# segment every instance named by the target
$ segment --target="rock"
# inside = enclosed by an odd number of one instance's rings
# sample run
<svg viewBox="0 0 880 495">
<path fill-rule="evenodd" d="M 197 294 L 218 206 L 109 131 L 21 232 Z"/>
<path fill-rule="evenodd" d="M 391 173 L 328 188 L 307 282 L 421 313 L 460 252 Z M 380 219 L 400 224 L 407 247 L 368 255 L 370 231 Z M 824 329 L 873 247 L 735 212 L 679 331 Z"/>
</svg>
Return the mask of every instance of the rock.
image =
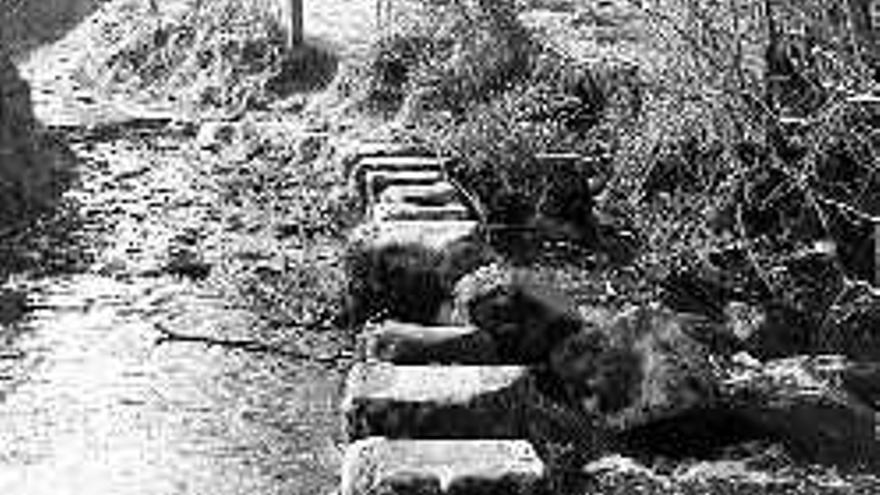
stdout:
<svg viewBox="0 0 880 495">
<path fill-rule="evenodd" d="M 396 364 L 493 364 L 499 362 L 494 342 L 489 334 L 474 327 L 460 326 L 426 326 L 387 321 L 379 325 L 371 325 L 366 327 L 360 338 L 361 355 L 368 361 L 373 360 L 384 361 Z"/>
<path fill-rule="evenodd" d="M 725 400 L 730 408 L 783 443 L 795 458 L 807 462 L 834 465 L 844 469 L 861 469 L 874 473 L 880 466 L 880 439 L 877 428 L 877 412 L 862 400 L 865 396 L 875 398 L 875 388 L 865 389 L 858 386 L 852 378 L 860 373 L 842 357 L 828 356 L 801 357 L 771 361 L 758 368 L 747 368 L 733 371 L 724 383 Z M 847 389 L 846 384 L 854 387 L 852 391 Z"/>
<path fill-rule="evenodd" d="M 378 198 L 386 188 L 396 185 L 418 185 L 429 186 L 439 184 L 445 180 L 443 173 L 438 170 L 369 170 L 365 172 L 357 190 L 365 209 L 377 204 Z"/>
<path fill-rule="evenodd" d="M 367 158 L 406 156 L 416 156 L 429 157 L 433 156 L 433 152 L 425 146 L 421 144 L 390 141 L 372 140 L 356 142 L 343 147 L 341 153 L 343 165 L 347 175 L 351 175 L 352 171 L 358 163 Z"/>
<path fill-rule="evenodd" d="M 428 185 L 399 185 L 387 187 L 378 197 L 378 204 L 389 203 L 407 203 L 422 206 L 442 206 L 455 203 L 460 203 L 458 191 L 454 185 L 446 181 Z"/>
<path fill-rule="evenodd" d="M 547 493 L 547 470 L 528 442 L 520 440 L 392 440 L 381 438 L 371 438 L 351 444 L 346 452 L 342 470 L 341 495 L 379 495 L 445 494 L 468 495 L 495 494 L 539 495 Z"/>
<path fill-rule="evenodd" d="M 525 408 L 535 393 L 532 379 L 526 368 L 517 366 L 402 366 L 383 363 L 355 364 L 350 371 L 341 408 L 345 419 L 345 430 L 349 439 L 355 440 L 371 436 L 383 436 L 391 438 L 457 439 L 502 438 L 513 439 L 522 437 L 526 429 Z"/>
<path fill-rule="evenodd" d="M 349 282 L 347 316 L 349 326 L 357 325 L 371 318 L 392 319 L 408 322 L 427 324 L 451 323 L 447 308 L 451 299 L 453 285 L 463 274 L 495 259 L 495 254 L 476 238 L 477 222 L 429 221 L 374 222 L 359 226 L 353 235 L 347 251 L 346 266 Z"/>
<path fill-rule="evenodd" d="M 634 308 L 620 314 L 596 318 L 579 333 L 570 336 L 554 349 L 549 359 L 551 372 L 561 383 L 567 397 L 585 411 L 602 415 L 607 425 L 622 431 L 712 405 L 717 400 L 717 380 L 708 350 L 690 334 L 703 321 L 653 306 Z"/>
<path fill-rule="evenodd" d="M 438 220 L 453 221 L 464 221 L 472 219 L 471 211 L 464 205 L 460 203 L 453 203 L 441 206 L 423 206 L 404 203 L 395 203 L 381 202 L 374 205 L 369 216 L 374 221 L 434 221 Z"/>
<path fill-rule="evenodd" d="M 389 156 L 387 157 L 366 157 L 357 162 L 348 174 L 349 183 L 353 190 L 358 191 L 360 199 L 367 201 L 370 190 L 368 186 L 371 180 L 370 175 L 385 177 L 396 175 L 402 177 L 409 175 L 410 177 L 423 178 L 427 175 L 436 174 L 438 181 L 443 180 L 448 160 L 439 158 L 418 156 Z M 416 184 L 420 182 L 409 182 Z"/>
<path fill-rule="evenodd" d="M 497 268 L 488 269 L 468 280 L 463 279 L 456 289 L 456 298 L 453 311 L 457 318 L 462 319 L 490 333 L 498 346 L 499 357 L 505 362 L 529 364 L 546 362 L 552 349 L 567 337 L 578 332 L 584 323 L 574 306 L 562 295 L 548 288 L 529 282 L 522 273 L 514 272 L 505 273 Z"/>
<path fill-rule="evenodd" d="M 350 244 L 346 257 L 346 270 L 348 277 L 346 324 L 352 328 L 372 318 L 393 319 L 410 323 L 430 324 L 438 321 L 443 306 L 448 299 L 451 291 L 442 270 L 443 255 L 439 250 L 428 248 L 416 243 L 382 244 L 374 245 L 368 242 Z"/>
<path fill-rule="evenodd" d="M 470 220 L 426 221 L 413 220 L 403 221 L 369 222 L 362 224 L 355 228 L 350 237 L 350 245 L 361 244 L 370 249 L 397 244 L 417 244 L 429 249 L 442 250 L 459 241 L 478 238 L 479 228 L 478 222 Z"/>
<path fill-rule="evenodd" d="M 451 318 L 451 322 L 458 325 L 472 325 L 469 306 L 471 302 L 482 295 L 490 292 L 498 287 L 514 283 L 521 278 L 522 272 L 504 265 L 499 262 L 495 262 L 481 266 L 463 276 L 456 284 L 454 288 L 454 298 Z"/>
<path fill-rule="evenodd" d="M 501 256 L 477 236 L 470 236 L 448 244 L 444 252 L 443 271 L 452 287 L 466 275 L 485 266 L 500 262 Z"/>
</svg>

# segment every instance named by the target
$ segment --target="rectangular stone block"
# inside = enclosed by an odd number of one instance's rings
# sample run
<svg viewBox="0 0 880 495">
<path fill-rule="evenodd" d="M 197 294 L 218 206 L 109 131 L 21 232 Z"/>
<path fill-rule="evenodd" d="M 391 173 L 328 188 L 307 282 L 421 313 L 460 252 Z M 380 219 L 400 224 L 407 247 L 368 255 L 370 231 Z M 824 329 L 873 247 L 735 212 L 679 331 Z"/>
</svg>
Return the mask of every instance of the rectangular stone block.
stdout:
<svg viewBox="0 0 880 495">
<path fill-rule="evenodd" d="M 453 203 L 441 206 L 423 206 L 404 203 L 387 203 L 379 202 L 372 207 L 370 216 L 373 221 L 419 220 L 426 221 L 448 220 L 455 221 L 467 220 L 472 219 L 472 213 L 466 206 L 460 203 Z"/>
<path fill-rule="evenodd" d="M 424 326 L 417 324 L 387 321 L 380 324 L 368 325 L 359 338 L 359 353 L 365 361 L 383 361 L 401 365 L 452 364 L 493 364 L 498 362 L 497 351 L 494 341 L 488 333 L 471 326 Z"/>
<path fill-rule="evenodd" d="M 419 155 L 392 155 L 390 156 L 366 156 L 359 160 L 355 165 L 354 174 L 375 170 L 435 170 L 444 171 L 450 162 L 449 158 Z"/>
<path fill-rule="evenodd" d="M 473 220 L 459 221 L 444 220 L 440 221 L 403 220 L 399 221 L 365 222 L 354 229 L 350 237 L 351 244 L 361 244 L 369 248 L 378 248 L 394 244 L 419 244 L 427 248 L 442 250 L 454 243 L 470 238 L 476 237 L 479 231 L 479 223 Z"/>
<path fill-rule="evenodd" d="M 361 141 L 344 147 L 342 154 L 343 157 L 342 162 L 345 168 L 346 174 L 350 174 L 361 161 L 367 158 L 399 156 L 416 156 L 433 157 L 434 153 L 430 149 L 425 146 L 420 144 L 378 140 L 369 140 L 367 141 Z"/>
<path fill-rule="evenodd" d="M 348 175 L 349 184 L 360 192 L 367 181 L 367 175 L 371 173 L 383 172 L 388 173 L 421 172 L 434 172 L 445 176 L 448 160 L 443 158 L 420 156 L 378 156 L 361 158 L 352 168 Z"/>
<path fill-rule="evenodd" d="M 360 198 L 364 205 L 369 206 L 376 204 L 383 191 L 389 187 L 397 185 L 433 185 L 444 181 L 445 179 L 442 172 L 435 170 L 378 170 L 374 171 L 369 171 L 364 175 L 364 179 L 359 185 L 358 193 Z"/>
<path fill-rule="evenodd" d="M 342 405 L 346 433 L 351 440 L 374 436 L 384 436 L 389 438 L 462 439 L 487 438 L 522 438 L 526 432 L 525 416 L 528 403 L 534 399 L 535 390 L 532 378 L 525 367 L 516 366 L 428 365 L 423 366 L 374 363 L 357 363 L 349 373 Z"/>
<path fill-rule="evenodd" d="M 386 187 L 377 198 L 378 204 L 385 203 L 406 203 L 423 206 L 441 206 L 453 203 L 460 203 L 459 193 L 456 187 L 450 182 L 444 181 L 428 185 L 394 185 Z"/>
<path fill-rule="evenodd" d="M 350 445 L 346 451 L 341 474 L 341 495 L 490 495 L 545 495 L 549 493 L 546 467 L 527 440 L 391 440 L 381 438 L 369 438 Z"/>
</svg>

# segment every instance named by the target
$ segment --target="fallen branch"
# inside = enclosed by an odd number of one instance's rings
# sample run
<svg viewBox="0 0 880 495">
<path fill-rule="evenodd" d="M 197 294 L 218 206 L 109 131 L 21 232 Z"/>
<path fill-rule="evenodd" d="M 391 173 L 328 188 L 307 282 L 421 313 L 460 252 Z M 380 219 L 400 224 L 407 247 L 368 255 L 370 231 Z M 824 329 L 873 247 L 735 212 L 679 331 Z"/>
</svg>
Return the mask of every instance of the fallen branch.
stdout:
<svg viewBox="0 0 880 495">
<path fill-rule="evenodd" d="M 227 349 L 235 349 L 250 352 L 270 354 L 301 360 L 305 360 L 323 364 L 337 364 L 352 357 L 349 351 L 341 350 L 331 355 L 317 356 L 298 350 L 250 339 L 232 339 L 220 338 L 204 335 L 185 334 L 170 329 L 159 323 L 153 323 L 154 328 L 161 334 L 154 342 L 158 346 L 167 343 L 175 342 L 186 343 L 199 343 L 208 346 L 217 346 Z"/>
</svg>

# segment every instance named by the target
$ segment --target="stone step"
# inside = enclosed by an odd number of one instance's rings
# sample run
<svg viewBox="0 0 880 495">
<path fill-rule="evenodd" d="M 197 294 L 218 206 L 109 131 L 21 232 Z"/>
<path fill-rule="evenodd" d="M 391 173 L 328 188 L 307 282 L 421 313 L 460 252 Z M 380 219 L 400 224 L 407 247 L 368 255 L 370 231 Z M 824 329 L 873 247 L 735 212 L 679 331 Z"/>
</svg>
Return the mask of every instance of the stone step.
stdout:
<svg viewBox="0 0 880 495">
<path fill-rule="evenodd" d="M 488 333 L 471 326 L 430 326 L 392 321 L 387 321 L 380 324 L 367 325 L 359 338 L 359 354 L 365 361 L 382 361 L 402 365 L 447 364 L 494 364 L 498 362 L 497 351 L 494 341 Z"/>
<path fill-rule="evenodd" d="M 459 221 L 446 220 L 442 221 L 403 220 L 399 221 L 366 222 L 356 227 L 349 238 L 352 245 L 359 244 L 365 249 L 376 249 L 395 244 L 417 244 L 430 249 L 442 250 L 457 242 L 476 237 L 479 231 L 479 223 L 473 220 Z"/>
<path fill-rule="evenodd" d="M 440 206 L 423 206 L 404 203 L 380 203 L 374 205 L 371 210 L 370 216 L 373 221 L 388 221 L 405 220 L 438 221 L 448 220 L 457 221 L 473 219 L 472 212 L 464 205 L 460 203 L 456 203 Z"/>
<path fill-rule="evenodd" d="M 442 171 L 436 170 L 373 170 L 365 173 L 362 181 L 358 183 L 357 192 L 362 203 L 366 207 L 376 204 L 383 191 L 392 186 L 399 185 L 435 185 L 445 181 L 445 177 Z"/>
<path fill-rule="evenodd" d="M 402 156 L 418 156 L 431 157 L 435 154 L 424 145 L 413 143 L 409 143 L 375 140 L 377 141 L 362 141 L 346 147 L 342 152 L 343 157 L 342 162 L 347 174 L 351 173 L 358 163 L 367 158 Z"/>
<path fill-rule="evenodd" d="M 547 469 L 528 442 L 521 440 L 394 440 L 381 438 L 370 438 L 353 443 L 347 448 L 342 469 L 340 495 L 406 495 L 423 494 L 486 495 L 490 494 L 519 495 L 536 495 L 548 493 Z"/>
<path fill-rule="evenodd" d="M 459 192 L 452 183 L 444 181 L 428 185 L 394 185 L 386 187 L 377 198 L 377 204 L 388 203 L 406 203 L 423 206 L 441 206 L 453 203 L 460 203 Z"/>
<path fill-rule="evenodd" d="M 533 381 L 526 367 L 515 366 L 429 365 L 422 366 L 396 365 L 385 363 L 358 363 L 349 372 L 342 408 L 346 432 L 351 441 L 371 436 L 384 436 L 390 438 L 458 439 L 491 438 L 519 438 L 524 435 L 527 406 L 536 394 Z"/>
<path fill-rule="evenodd" d="M 451 160 L 450 158 L 418 155 L 394 155 L 390 156 L 367 156 L 358 160 L 351 172 L 352 177 L 357 180 L 359 175 L 368 171 L 383 170 L 391 171 L 400 170 L 434 170 L 445 171 Z"/>
<path fill-rule="evenodd" d="M 366 157 L 357 162 L 350 171 L 347 176 L 350 186 L 359 190 L 363 189 L 368 174 L 379 172 L 391 173 L 400 172 L 425 172 L 429 171 L 441 174 L 445 174 L 449 160 L 434 157 L 414 156 L 381 156 L 379 157 Z"/>
</svg>

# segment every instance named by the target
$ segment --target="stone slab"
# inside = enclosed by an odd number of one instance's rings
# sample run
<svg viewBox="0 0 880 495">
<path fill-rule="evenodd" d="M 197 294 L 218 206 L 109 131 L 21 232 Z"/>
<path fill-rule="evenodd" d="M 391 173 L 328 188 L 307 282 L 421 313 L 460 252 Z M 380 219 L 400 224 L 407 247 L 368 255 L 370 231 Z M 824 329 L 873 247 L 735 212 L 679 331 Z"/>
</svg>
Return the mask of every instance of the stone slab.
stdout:
<svg viewBox="0 0 880 495">
<path fill-rule="evenodd" d="M 361 158 L 355 165 L 355 169 L 351 172 L 355 174 L 371 170 L 439 170 L 443 171 L 450 162 L 449 158 L 419 155 L 392 155 L 390 156 L 368 156 Z"/>
<path fill-rule="evenodd" d="M 358 363 L 350 370 L 342 406 L 346 434 L 351 441 L 371 436 L 432 439 L 521 438 L 526 430 L 525 417 L 526 409 L 535 392 L 533 381 L 526 367 L 517 366 L 429 365 L 395 365 L 387 363 Z"/>
<path fill-rule="evenodd" d="M 434 155 L 426 146 L 414 143 L 407 143 L 383 140 L 370 140 L 366 141 L 361 141 L 347 147 L 342 153 L 343 157 L 342 162 L 347 173 L 350 173 L 359 162 L 366 158 L 400 156 L 421 156 L 430 157 Z"/>
<path fill-rule="evenodd" d="M 366 222 L 356 227 L 350 237 L 351 244 L 363 244 L 367 247 L 373 249 L 396 244 L 418 244 L 430 249 L 443 250 L 457 242 L 476 237 L 479 231 L 479 223 L 473 220 L 459 221 L 444 220 L 440 221 L 402 220 L 398 221 Z"/>
<path fill-rule="evenodd" d="M 349 172 L 347 176 L 350 185 L 357 188 L 362 188 L 367 175 L 372 172 L 425 172 L 430 171 L 445 175 L 448 160 L 434 157 L 416 156 L 381 156 L 377 157 L 365 157 L 358 161 Z"/>
<path fill-rule="evenodd" d="M 404 203 L 380 203 L 375 204 L 371 209 L 370 216 L 373 221 L 418 220 L 429 221 L 446 220 L 459 221 L 472 219 L 473 216 L 471 212 L 464 204 L 456 203 L 440 206 L 423 206 Z"/>
<path fill-rule="evenodd" d="M 377 203 L 406 203 L 423 206 L 440 206 L 460 202 L 458 189 L 450 182 L 445 181 L 427 185 L 394 185 L 386 187 L 377 198 Z"/>
<path fill-rule="evenodd" d="M 382 438 L 370 438 L 353 443 L 347 448 L 342 469 L 340 495 L 412 495 L 416 494 L 483 495 L 491 494 L 518 495 L 542 495 L 548 493 L 547 470 L 528 441 L 518 440 L 391 440 Z"/>
<path fill-rule="evenodd" d="M 359 354 L 365 361 L 383 361 L 401 365 L 447 364 L 494 364 L 498 362 L 497 351 L 494 341 L 488 333 L 471 326 L 430 326 L 392 321 L 387 321 L 380 324 L 367 325 L 359 338 Z"/>
<path fill-rule="evenodd" d="M 445 181 L 444 173 L 437 170 L 372 170 L 365 173 L 362 180 L 357 183 L 359 197 L 364 205 L 372 205 L 378 203 L 378 198 L 386 188 L 396 185 L 433 185 Z"/>
</svg>

